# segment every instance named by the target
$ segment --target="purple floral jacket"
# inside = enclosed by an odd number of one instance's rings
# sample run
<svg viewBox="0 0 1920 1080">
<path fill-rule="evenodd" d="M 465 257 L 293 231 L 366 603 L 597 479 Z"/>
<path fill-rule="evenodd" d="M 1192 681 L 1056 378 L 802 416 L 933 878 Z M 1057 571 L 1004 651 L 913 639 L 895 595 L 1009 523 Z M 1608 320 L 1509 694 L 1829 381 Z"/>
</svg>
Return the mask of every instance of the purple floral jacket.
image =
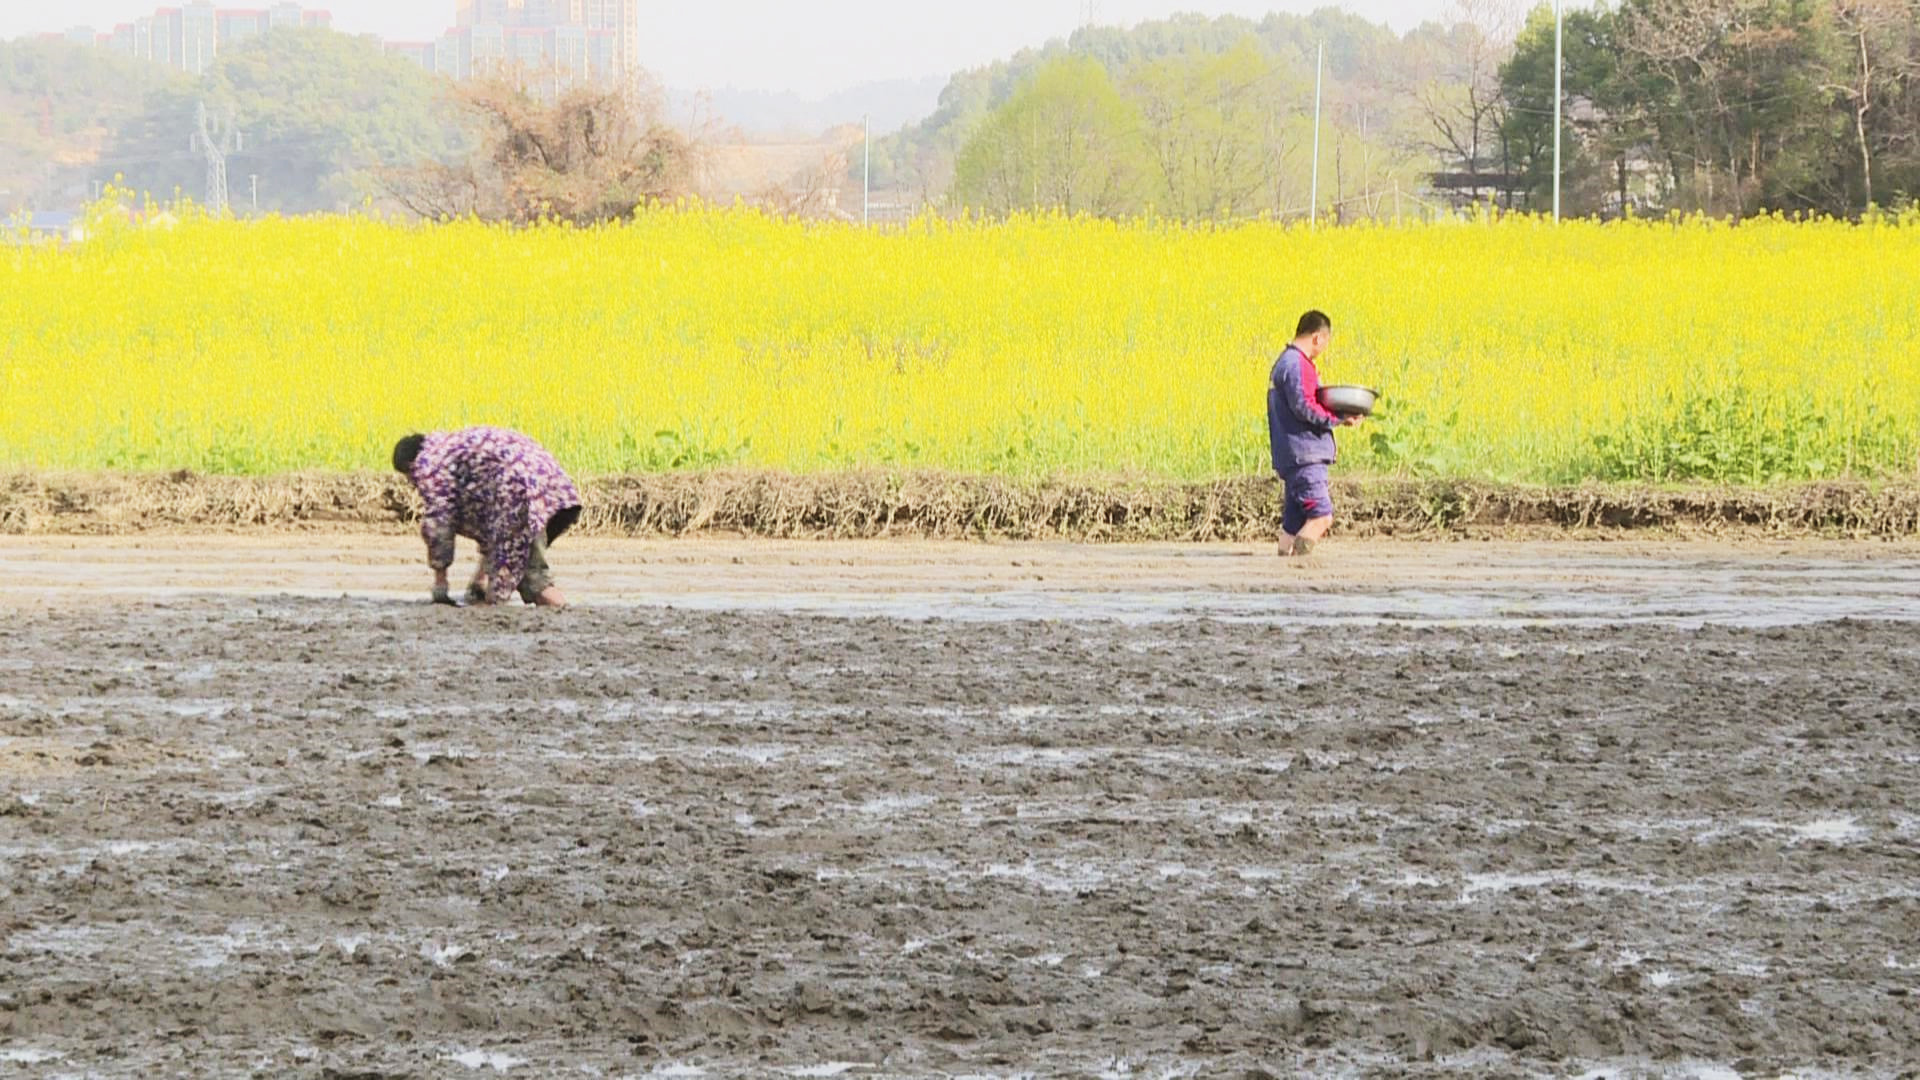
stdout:
<svg viewBox="0 0 1920 1080">
<path fill-rule="evenodd" d="M 478 542 L 492 596 L 509 597 L 524 577 L 535 538 L 543 533 L 557 512 L 582 505 L 579 492 L 551 454 L 528 436 L 504 429 L 478 427 L 428 435 L 408 475 L 425 503 L 421 527 L 432 568 L 443 571 L 453 563 L 456 535 Z"/>
</svg>

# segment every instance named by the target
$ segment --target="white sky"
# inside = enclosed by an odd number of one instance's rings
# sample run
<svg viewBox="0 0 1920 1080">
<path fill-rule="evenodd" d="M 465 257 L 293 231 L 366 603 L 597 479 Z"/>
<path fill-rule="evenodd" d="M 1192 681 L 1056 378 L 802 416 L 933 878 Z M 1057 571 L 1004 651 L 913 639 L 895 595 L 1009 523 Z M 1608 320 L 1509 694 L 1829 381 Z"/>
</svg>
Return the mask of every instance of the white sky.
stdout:
<svg viewBox="0 0 1920 1080">
<path fill-rule="evenodd" d="M 1069 32 L 1085 20 L 1086 0 L 655 0 L 643 15 L 643 62 L 666 83 L 677 88 L 790 90 L 813 97 L 869 81 L 935 76 L 978 65 Z M 1257 15 L 1273 10 L 1305 12 L 1330 3 L 1403 31 L 1445 11 L 1447 0 L 1097 0 L 1097 21 L 1122 25 L 1179 11 Z M 305 0 L 306 6 L 331 9 L 337 30 L 376 33 L 391 40 L 432 39 L 452 23 L 454 0 Z M 0 0 L 0 39 L 88 24 L 102 30 L 162 5 L 161 0 Z M 215 0 L 225 7 L 266 6 L 268 0 Z"/>
</svg>

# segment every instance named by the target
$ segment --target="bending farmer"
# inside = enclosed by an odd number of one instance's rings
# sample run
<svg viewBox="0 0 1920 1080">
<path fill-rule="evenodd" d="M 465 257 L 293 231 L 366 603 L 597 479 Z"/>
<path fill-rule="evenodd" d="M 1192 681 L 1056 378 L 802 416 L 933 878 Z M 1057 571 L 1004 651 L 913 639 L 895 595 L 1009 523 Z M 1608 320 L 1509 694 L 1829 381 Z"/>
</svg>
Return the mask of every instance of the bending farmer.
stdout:
<svg viewBox="0 0 1920 1080">
<path fill-rule="evenodd" d="M 1294 340 L 1285 348 L 1271 370 L 1267 407 L 1273 469 L 1284 485 L 1285 504 L 1279 554 L 1283 556 L 1307 556 L 1332 525 L 1334 510 L 1328 483 L 1329 466 L 1338 459 L 1333 429 L 1354 422 L 1342 419 L 1323 407 L 1318 399 L 1319 381 L 1316 361 L 1326 351 L 1331 339 L 1331 319 L 1318 310 L 1306 313 L 1299 322 Z"/>
<path fill-rule="evenodd" d="M 450 604 L 447 573 L 454 559 L 456 535 L 477 541 L 481 551 L 480 568 L 468 589 L 467 600 L 476 603 L 502 603 L 516 591 L 526 603 L 552 607 L 565 606 L 565 596 L 553 585 L 545 550 L 579 519 L 581 504 L 579 492 L 553 457 L 529 436 L 499 428 L 477 427 L 460 431 L 409 436 L 400 440 L 393 451 L 394 468 L 407 476 L 424 501 L 421 529 L 435 577 L 433 596 L 437 603 Z"/>
</svg>

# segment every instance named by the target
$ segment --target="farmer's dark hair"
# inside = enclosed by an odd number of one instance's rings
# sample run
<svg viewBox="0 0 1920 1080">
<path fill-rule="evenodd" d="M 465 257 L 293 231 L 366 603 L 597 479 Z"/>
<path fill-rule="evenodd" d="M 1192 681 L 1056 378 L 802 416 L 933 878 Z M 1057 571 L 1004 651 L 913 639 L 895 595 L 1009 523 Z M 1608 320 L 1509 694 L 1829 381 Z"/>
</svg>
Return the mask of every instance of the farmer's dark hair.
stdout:
<svg viewBox="0 0 1920 1080">
<path fill-rule="evenodd" d="M 393 453 L 393 465 L 396 471 L 403 474 L 409 474 L 414 463 L 424 444 L 425 436 L 420 434 L 413 434 L 403 438 L 395 445 Z"/>
<path fill-rule="evenodd" d="M 1318 310 L 1310 310 L 1300 318 L 1296 334 L 1296 338 L 1309 336 L 1324 330 L 1330 331 L 1332 327 L 1332 321 L 1328 315 Z"/>
</svg>

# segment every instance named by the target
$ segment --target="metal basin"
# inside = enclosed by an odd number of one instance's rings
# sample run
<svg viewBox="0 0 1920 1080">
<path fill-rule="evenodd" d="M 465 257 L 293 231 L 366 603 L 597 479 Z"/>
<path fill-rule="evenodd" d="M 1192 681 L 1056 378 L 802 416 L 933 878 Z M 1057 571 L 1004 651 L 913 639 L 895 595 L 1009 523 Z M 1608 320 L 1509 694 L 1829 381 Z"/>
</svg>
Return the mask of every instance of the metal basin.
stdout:
<svg viewBox="0 0 1920 1080">
<path fill-rule="evenodd" d="M 1378 398 L 1378 392 L 1366 387 L 1343 385 L 1321 387 L 1318 392 L 1319 403 L 1330 412 L 1342 417 L 1369 416 L 1373 411 Z"/>
</svg>

